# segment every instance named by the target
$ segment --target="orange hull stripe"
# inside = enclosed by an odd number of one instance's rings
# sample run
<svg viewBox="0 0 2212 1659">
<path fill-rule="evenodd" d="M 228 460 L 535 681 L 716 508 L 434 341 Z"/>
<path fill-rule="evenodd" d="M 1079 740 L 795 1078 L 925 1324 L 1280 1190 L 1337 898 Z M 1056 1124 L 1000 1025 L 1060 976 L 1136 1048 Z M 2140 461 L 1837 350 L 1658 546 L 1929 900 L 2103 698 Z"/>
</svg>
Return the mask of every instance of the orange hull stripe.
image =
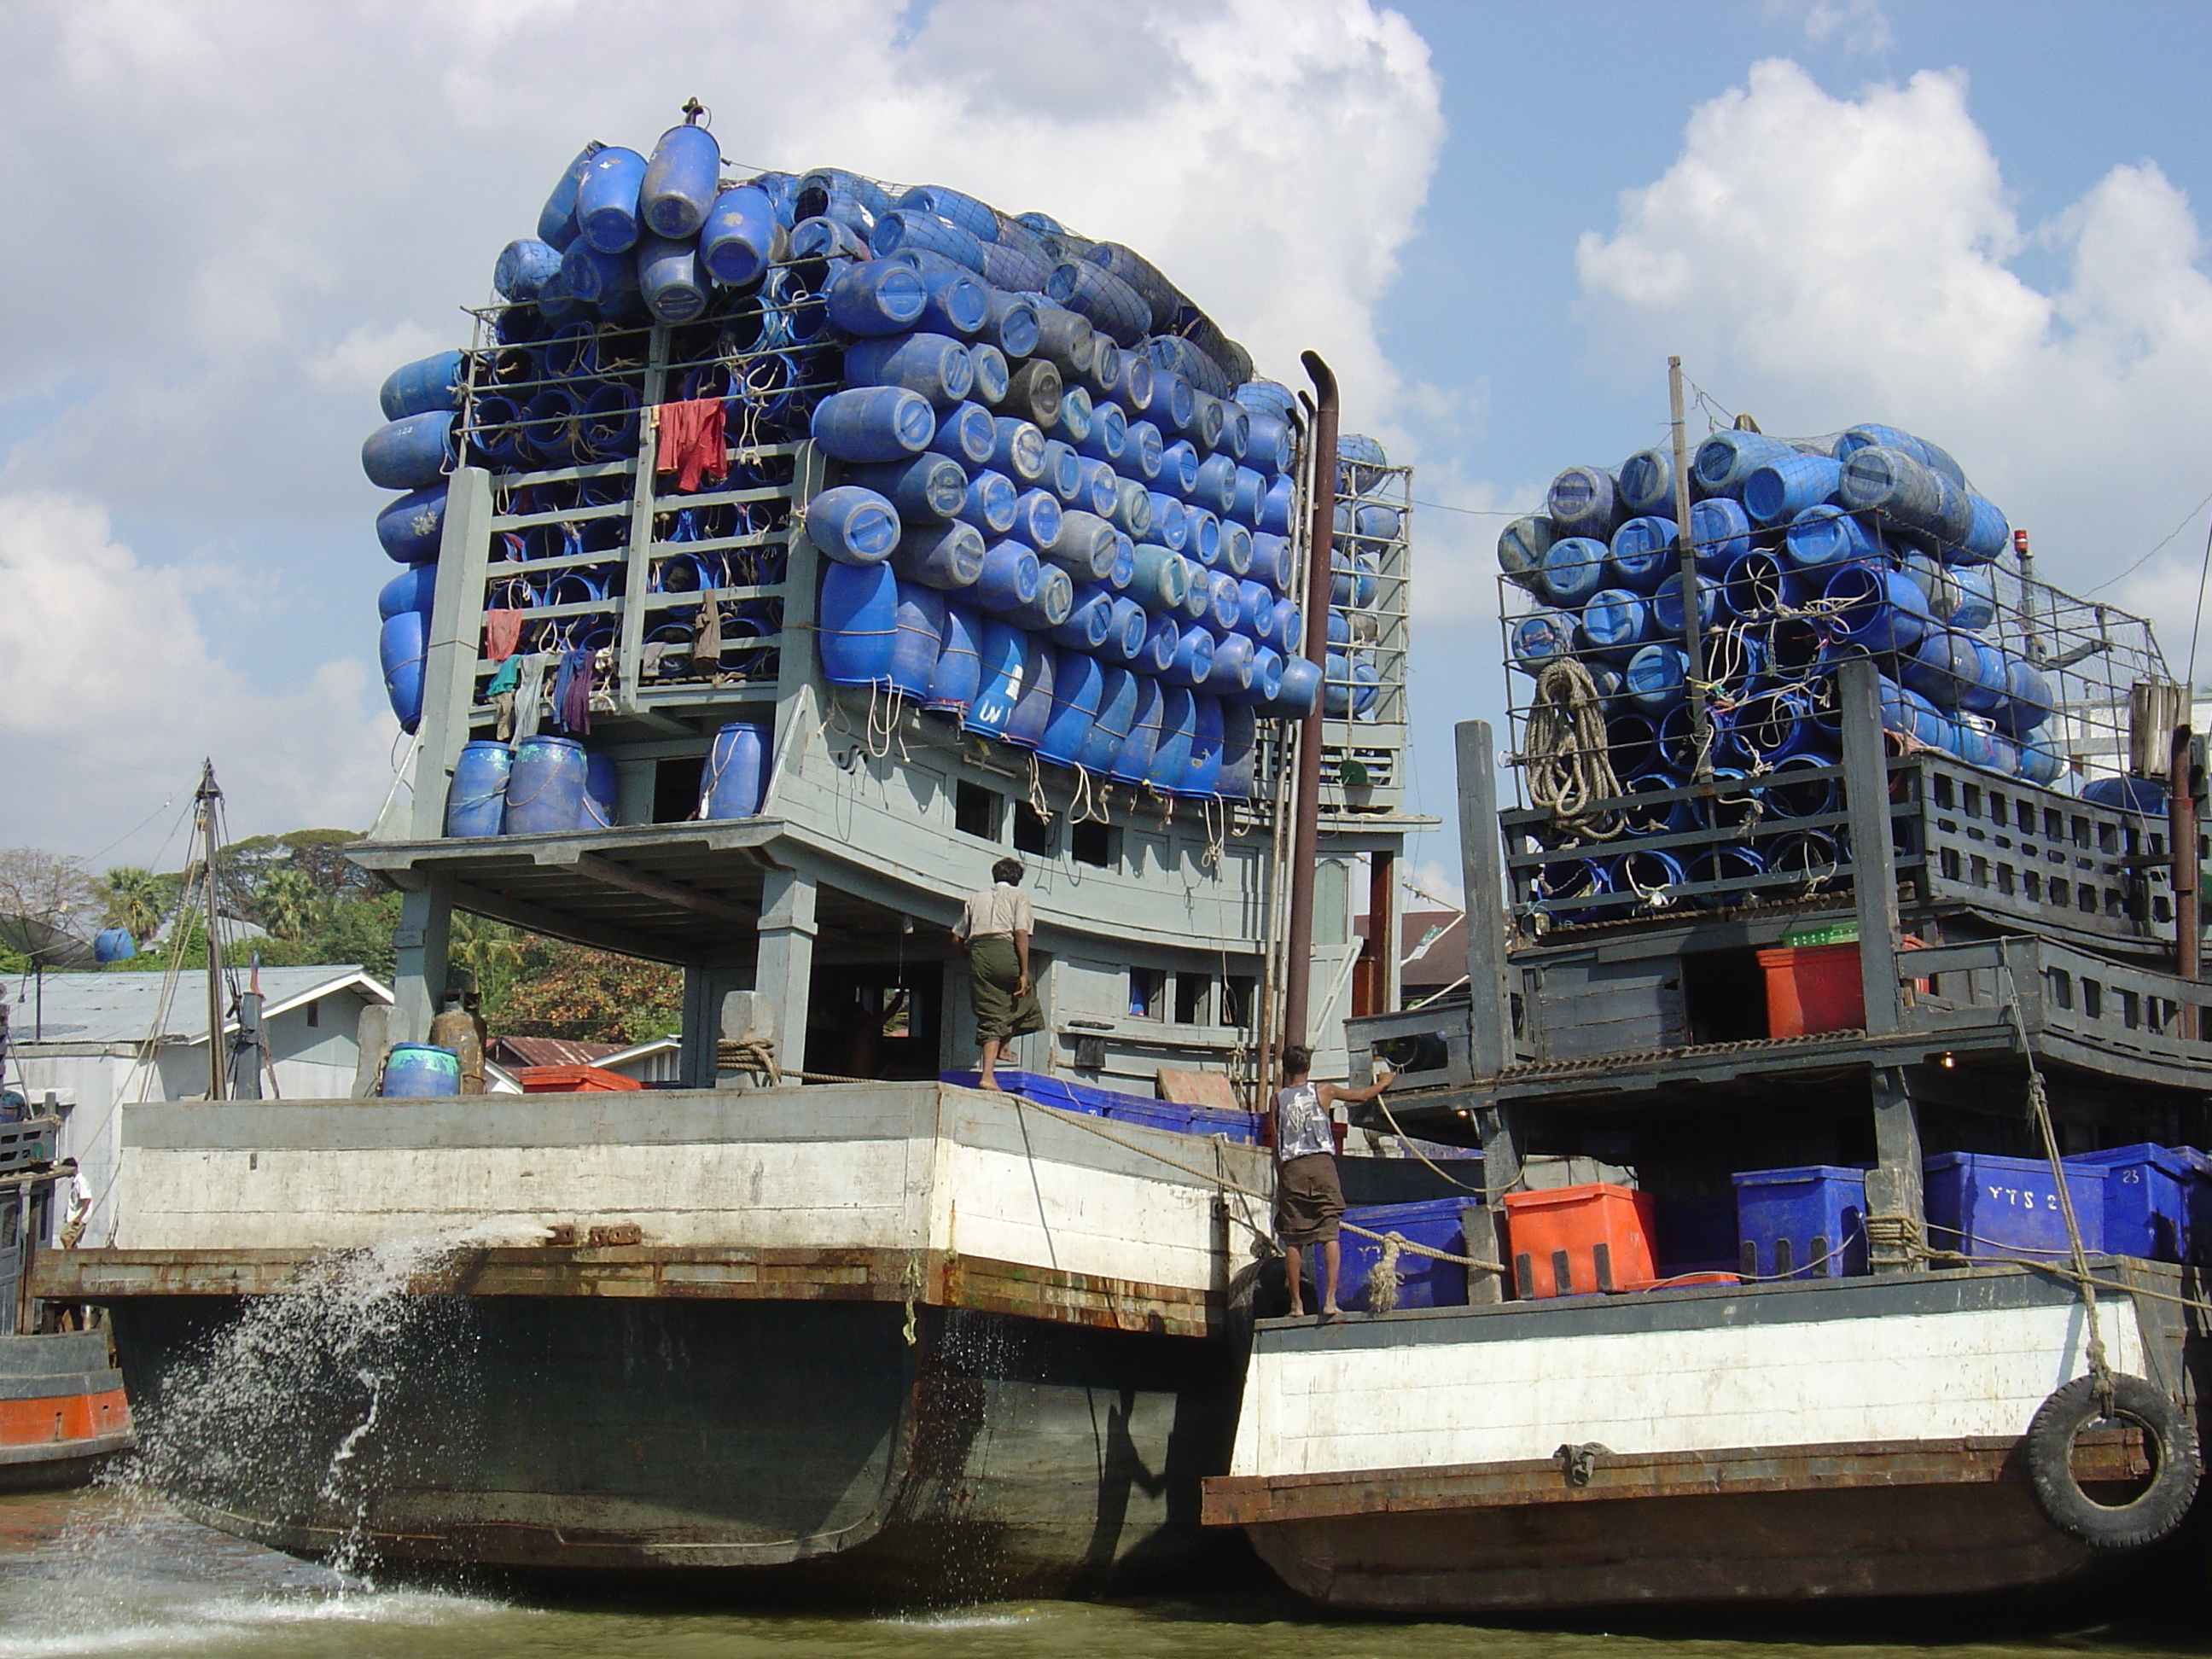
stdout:
<svg viewBox="0 0 2212 1659">
<path fill-rule="evenodd" d="M 90 1438 L 128 1430 L 130 1417 L 124 1391 L 118 1389 L 94 1395 L 71 1395 L 31 1400 L 0 1401 L 0 1446 L 21 1446 Z"/>
</svg>

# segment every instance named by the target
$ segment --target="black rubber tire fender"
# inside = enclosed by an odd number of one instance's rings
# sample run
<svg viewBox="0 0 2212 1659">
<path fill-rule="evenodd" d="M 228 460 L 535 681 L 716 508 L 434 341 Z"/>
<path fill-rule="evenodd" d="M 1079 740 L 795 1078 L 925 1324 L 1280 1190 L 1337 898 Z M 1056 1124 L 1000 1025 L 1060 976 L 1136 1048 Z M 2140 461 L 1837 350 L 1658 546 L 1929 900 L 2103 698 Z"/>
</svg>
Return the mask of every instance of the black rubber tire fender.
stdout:
<svg viewBox="0 0 2212 1659">
<path fill-rule="evenodd" d="M 2100 1551 L 2139 1549 L 2163 1539 L 2179 1527 L 2194 1501 L 2203 1470 L 2197 1438 L 2188 1414 L 2148 1381 L 2128 1375 L 2114 1375 L 2111 1416 L 2138 1426 L 2151 1443 L 2156 1466 L 2150 1483 L 2132 1502 L 2121 1505 L 2100 1504 L 2086 1493 L 2072 1471 L 2071 1453 L 2080 1431 L 2105 1413 L 2094 1376 L 2077 1376 L 2049 1397 L 2036 1412 L 2023 1443 L 2027 1478 L 2039 1508 L 2057 1529 Z"/>
</svg>

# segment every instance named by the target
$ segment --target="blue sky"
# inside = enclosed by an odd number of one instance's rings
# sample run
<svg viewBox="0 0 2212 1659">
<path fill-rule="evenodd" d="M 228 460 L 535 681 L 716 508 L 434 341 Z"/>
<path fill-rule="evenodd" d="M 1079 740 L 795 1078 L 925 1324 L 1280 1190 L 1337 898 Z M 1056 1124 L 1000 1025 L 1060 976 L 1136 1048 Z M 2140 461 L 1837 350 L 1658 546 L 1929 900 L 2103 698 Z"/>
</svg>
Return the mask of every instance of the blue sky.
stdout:
<svg viewBox="0 0 2212 1659">
<path fill-rule="evenodd" d="M 715 106 L 726 154 L 776 166 L 842 163 L 910 182 L 941 181 L 1144 247 L 1285 379 L 1302 345 L 1321 348 L 1345 376 L 1349 417 L 1418 465 L 1420 497 L 1491 514 L 1528 504 L 1563 465 L 1617 460 L 1658 435 L 1669 349 L 1717 398 L 1786 431 L 1887 418 L 1942 441 L 2037 539 L 2057 579 L 2087 586 L 2136 559 L 2212 490 L 2212 307 L 2197 222 L 2211 186 L 2197 85 L 2212 27 L 2202 5 L 2113 3 L 1462 3 L 1352 0 L 959 0 L 711 4 L 138 4 L 12 7 L 0 20 L 0 136 L 24 166 L 0 331 L 0 760 L 12 782 L 0 844 L 44 844 L 106 861 L 154 857 L 204 752 L 215 754 L 240 830 L 367 820 L 384 793 L 394 732 L 374 680 L 374 592 L 386 575 L 355 455 L 389 367 L 453 342 L 501 243 L 528 229 L 548 181 L 586 137 L 647 145 L 690 92 Z M 1449 811 L 1451 720 L 1498 709 L 1490 550 L 1500 519 L 1431 509 L 1417 524 L 1417 775 L 1430 811 Z M 2109 593 L 2186 633 L 2203 520 Z M 1438 835 L 1419 854 L 1448 882 L 1455 852 Z"/>
</svg>

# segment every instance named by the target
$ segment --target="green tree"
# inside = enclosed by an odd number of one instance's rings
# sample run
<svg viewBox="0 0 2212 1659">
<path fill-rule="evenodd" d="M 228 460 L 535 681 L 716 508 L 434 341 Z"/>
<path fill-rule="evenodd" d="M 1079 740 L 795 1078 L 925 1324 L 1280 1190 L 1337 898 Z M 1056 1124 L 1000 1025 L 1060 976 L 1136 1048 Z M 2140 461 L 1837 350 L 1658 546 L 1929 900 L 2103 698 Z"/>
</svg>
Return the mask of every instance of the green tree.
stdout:
<svg viewBox="0 0 2212 1659">
<path fill-rule="evenodd" d="M 660 1036 L 681 1027 L 682 975 L 680 970 L 635 958 L 534 937 L 525 948 L 521 970 L 495 1005 L 487 1002 L 486 1020 L 497 1035 L 542 1036 L 627 1044 Z"/>
<path fill-rule="evenodd" d="M 160 875 L 142 866 L 118 866 L 107 871 L 100 883 L 105 902 L 104 918 L 107 925 L 125 928 L 142 945 L 155 933 L 174 908 L 179 896 L 179 881 L 175 875 Z"/>
<path fill-rule="evenodd" d="M 270 872 L 261 885 L 257 904 L 261 924 L 278 938 L 301 940 L 310 934 L 328 903 L 313 879 L 296 866 L 284 864 Z"/>
</svg>

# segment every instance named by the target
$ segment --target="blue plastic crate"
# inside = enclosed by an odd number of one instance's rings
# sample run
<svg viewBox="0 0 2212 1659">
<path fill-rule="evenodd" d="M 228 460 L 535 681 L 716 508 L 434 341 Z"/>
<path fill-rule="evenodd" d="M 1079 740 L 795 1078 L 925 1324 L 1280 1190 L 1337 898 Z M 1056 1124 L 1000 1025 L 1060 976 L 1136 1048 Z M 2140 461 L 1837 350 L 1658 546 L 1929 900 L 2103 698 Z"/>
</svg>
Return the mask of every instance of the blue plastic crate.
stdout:
<svg viewBox="0 0 2212 1659">
<path fill-rule="evenodd" d="M 1864 1274 L 1869 1271 L 1864 1218 L 1864 1170 L 1853 1167 L 1814 1165 L 1734 1174 L 1741 1272 L 1746 1278 L 1832 1278 Z"/>
<path fill-rule="evenodd" d="M 1041 1104 L 1181 1133 L 1223 1136 L 1237 1144 L 1257 1144 L 1258 1120 L 1248 1112 L 1184 1105 L 1108 1089 L 1075 1080 L 1001 1067 L 996 1074 L 1001 1088 Z M 940 1073 L 942 1082 L 969 1088 L 978 1087 L 979 1073 L 966 1071 Z"/>
<path fill-rule="evenodd" d="M 1117 1097 L 1105 1114 L 1113 1120 L 1180 1133 L 1192 1133 L 1193 1108 L 1175 1103 L 1133 1096 Z"/>
<path fill-rule="evenodd" d="M 2212 1159 L 2193 1148 L 2170 1148 L 2147 1143 L 2068 1157 L 2068 1164 L 2104 1170 L 2104 1239 L 2106 1249 L 2115 1254 L 2173 1262 L 2204 1261 L 2212 1239 Z"/>
<path fill-rule="evenodd" d="M 1341 1219 L 1381 1233 L 1397 1232 L 1408 1241 L 1458 1255 L 1467 1255 L 1462 1228 L 1463 1211 L 1481 1205 L 1480 1199 L 1443 1199 L 1401 1204 L 1347 1207 Z M 1461 1265 L 1404 1252 L 1398 1260 L 1399 1291 L 1396 1305 L 1405 1309 L 1468 1304 L 1468 1269 Z M 1384 1249 L 1381 1243 L 1347 1233 L 1341 1235 L 1340 1303 L 1346 1307 L 1361 1306 L 1370 1277 Z"/>
<path fill-rule="evenodd" d="M 1003 1067 L 995 1073 L 1001 1090 L 1042 1104 L 1094 1115 L 1106 1115 L 1112 1103 L 1135 1098 L 1097 1087 L 1051 1076 Z M 940 1073 L 940 1081 L 972 1089 L 979 1086 L 980 1073 L 972 1070 Z"/>
<path fill-rule="evenodd" d="M 1924 1163 L 1925 1208 L 1929 1246 L 1976 1258 L 2020 1256 L 2061 1258 L 2069 1254 L 2069 1242 L 2048 1161 L 1952 1152 L 1929 1158 Z M 2095 1253 L 2105 1250 L 2105 1170 L 2079 1166 L 2068 1171 L 2067 1184 L 2086 1249 Z"/>
</svg>

